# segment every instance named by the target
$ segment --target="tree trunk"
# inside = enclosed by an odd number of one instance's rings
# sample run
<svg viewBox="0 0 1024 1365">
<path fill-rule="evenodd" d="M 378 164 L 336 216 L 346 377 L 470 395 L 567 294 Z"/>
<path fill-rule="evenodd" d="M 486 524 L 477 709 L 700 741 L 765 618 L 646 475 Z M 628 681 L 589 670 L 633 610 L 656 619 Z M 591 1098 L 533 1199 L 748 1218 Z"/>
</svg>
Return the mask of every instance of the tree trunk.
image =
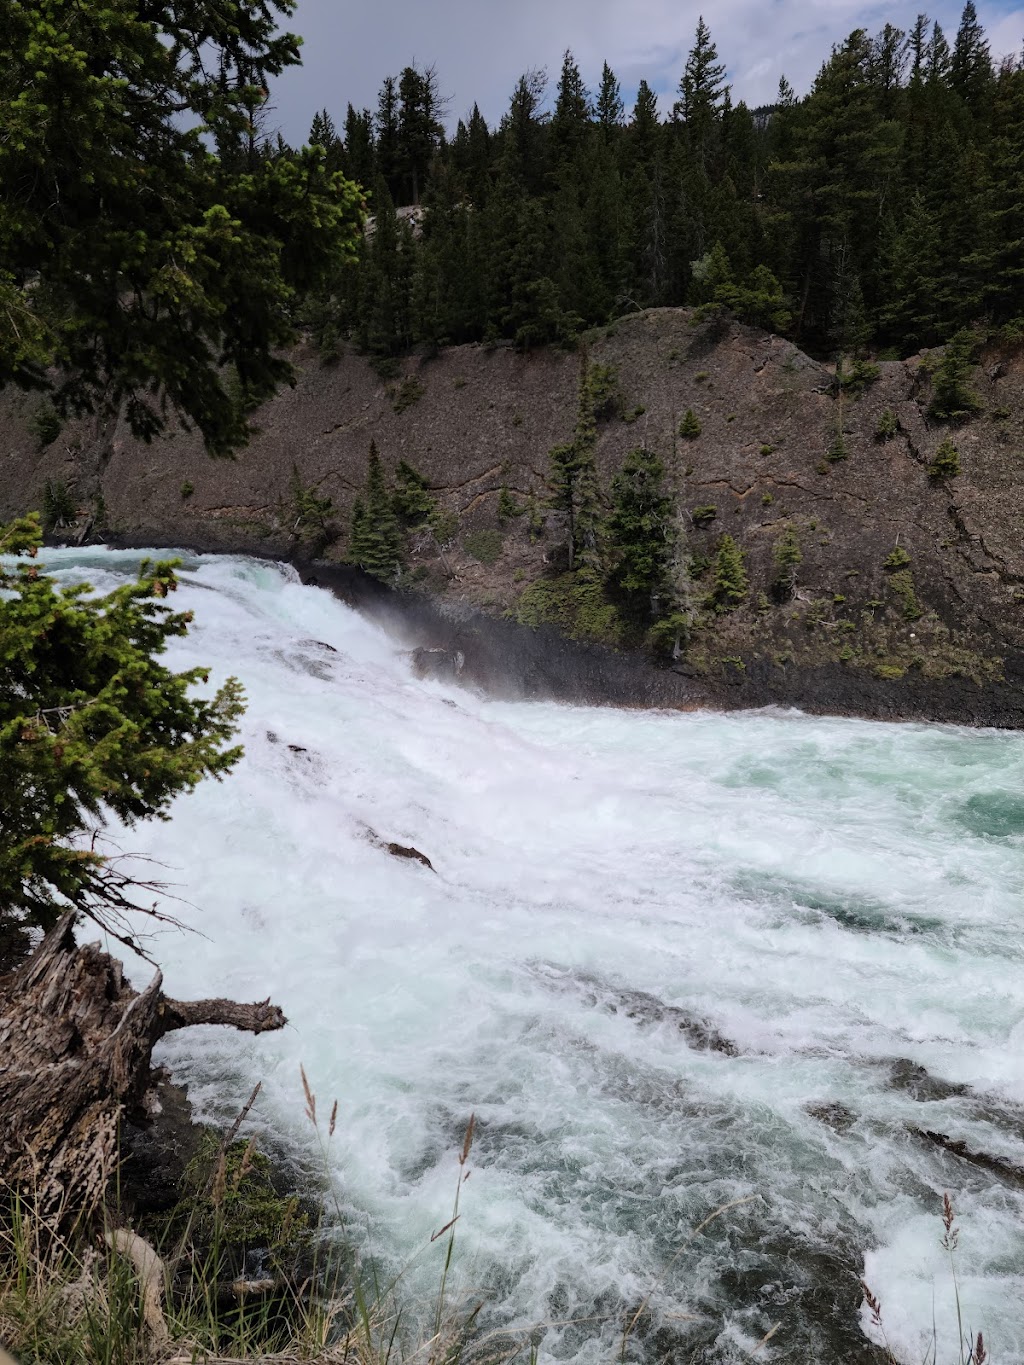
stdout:
<svg viewBox="0 0 1024 1365">
<path fill-rule="evenodd" d="M 77 947 L 73 933 L 74 913 L 67 913 L 20 968 L 0 980 L 0 1185 L 27 1197 L 47 1222 L 59 1227 L 93 1211 L 101 1201 L 115 1163 L 118 1122 L 122 1112 L 140 1113 L 149 1084 L 152 1047 L 169 1032 L 198 1024 L 222 1024 L 255 1033 L 282 1028 L 286 1021 L 282 1011 L 268 1002 L 246 1005 L 221 999 L 182 1003 L 164 996 L 160 972 L 140 994 L 124 978 L 122 964 L 93 944 Z"/>
</svg>

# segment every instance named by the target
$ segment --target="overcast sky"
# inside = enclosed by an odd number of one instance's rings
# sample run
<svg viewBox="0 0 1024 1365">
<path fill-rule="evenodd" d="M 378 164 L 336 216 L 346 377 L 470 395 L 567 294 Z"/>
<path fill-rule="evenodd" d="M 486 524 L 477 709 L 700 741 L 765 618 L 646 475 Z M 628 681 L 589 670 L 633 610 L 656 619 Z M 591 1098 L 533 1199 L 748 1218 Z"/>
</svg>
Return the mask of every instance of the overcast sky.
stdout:
<svg viewBox="0 0 1024 1365">
<path fill-rule="evenodd" d="M 630 98 L 642 76 L 660 93 L 663 112 L 669 110 L 699 15 L 703 11 L 728 71 L 735 99 L 754 105 L 772 100 L 783 73 L 802 95 L 833 44 L 859 25 L 876 32 L 886 21 L 908 28 L 922 3 L 867 3 L 863 0 L 684 0 L 300 0 L 290 28 L 304 37 L 303 68 L 285 73 L 272 91 L 272 121 L 290 142 L 303 142 L 315 110 L 325 106 L 340 125 L 348 102 L 374 109 L 381 80 L 408 65 L 436 65 L 441 89 L 450 98 L 449 119 L 451 126 L 477 102 L 490 124 L 499 121 L 518 76 L 531 67 L 547 67 L 554 84 L 565 48 L 571 47 L 589 85 L 594 86 L 606 59 Z M 1024 42 L 1023 0 L 976 0 L 995 55 L 1020 52 Z M 936 2 L 927 9 L 954 38 L 962 0 Z"/>
</svg>

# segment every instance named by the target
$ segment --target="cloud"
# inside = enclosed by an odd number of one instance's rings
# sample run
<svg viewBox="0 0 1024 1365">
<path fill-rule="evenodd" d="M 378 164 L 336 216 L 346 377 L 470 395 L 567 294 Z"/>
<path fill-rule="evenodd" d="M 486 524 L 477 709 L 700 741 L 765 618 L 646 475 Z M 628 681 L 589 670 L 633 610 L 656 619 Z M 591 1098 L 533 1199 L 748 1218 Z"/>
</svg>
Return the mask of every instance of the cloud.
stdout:
<svg viewBox="0 0 1024 1365">
<path fill-rule="evenodd" d="M 908 29 L 923 3 L 866 3 L 862 0 L 696 0 L 515 0 L 374 0 L 356 5 L 332 0 L 300 0 L 291 27 L 305 38 L 302 69 L 285 73 L 274 85 L 272 121 L 290 142 L 303 141 L 315 110 L 326 107 L 340 124 L 347 104 L 374 109 L 381 80 L 410 64 L 436 65 L 442 90 L 450 96 L 450 123 L 467 113 L 475 100 L 492 125 L 500 119 L 518 75 L 529 68 L 546 67 L 554 84 L 565 48 L 571 48 L 590 86 L 595 86 L 606 59 L 631 99 L 642 76 L 659 92 L 664 113 L 670 108 L 700 12 L 704 11 L 733 86 L 733 96 L 755 106 L 773 99 L 783 73 L 799 93 L 807 90 L 833 45 L 858 26 L 877 31 L 886 21 Z M 1024 10 L 996 2 L 978 6 L 995 54 L 1019 53 L 1024 43 Z M 953 38 L 959 22 L 960 6 L 943 0 L 929 9 Z"/>
</svg>

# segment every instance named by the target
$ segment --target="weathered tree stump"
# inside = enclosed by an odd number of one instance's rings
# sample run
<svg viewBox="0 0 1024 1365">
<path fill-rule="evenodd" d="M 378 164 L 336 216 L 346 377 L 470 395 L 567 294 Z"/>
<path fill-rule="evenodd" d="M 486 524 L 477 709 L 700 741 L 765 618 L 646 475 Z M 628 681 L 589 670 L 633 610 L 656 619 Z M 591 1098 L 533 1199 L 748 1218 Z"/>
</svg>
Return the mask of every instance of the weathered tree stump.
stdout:
<svg viewBox="0 0 1024 1365">
<path fill-rule="evenodd" d="M 164 996 L 160 972 L 140 994 L 124 978 L 122 964 L 94 944 L 76 946 L 73 932 L 74 916 L 68 913 L 20 968 L 0 980 L 0 1184 L 27 1197 L 41 1216 L 55 1226 L 64 1225 L 98 1207 L 115 1164 L 118 1121 L 122 1113 L 144 1113 L 153 1046 L 170 1031 L 199 1024 L 222 1024 L 253 1033 L 279 1029 L 287 1022 L 281 1010 L 268 1002 L 241 1004 L 223 999 L 183 1002 Z"/>
</svg>

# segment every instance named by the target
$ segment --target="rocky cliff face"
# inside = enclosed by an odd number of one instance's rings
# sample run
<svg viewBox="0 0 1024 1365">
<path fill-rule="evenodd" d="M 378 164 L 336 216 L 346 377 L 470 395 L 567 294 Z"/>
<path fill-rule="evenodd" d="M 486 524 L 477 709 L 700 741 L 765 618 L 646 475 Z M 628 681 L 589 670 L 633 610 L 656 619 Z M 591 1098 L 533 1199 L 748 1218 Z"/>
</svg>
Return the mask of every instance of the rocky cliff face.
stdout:
<svg viewBox="0 0 1024 1365">
<path fill-rule="evenodd" d="M 787 342 L 735 324 L 695 324 L 686 310 L 654 310 L 626 318 L 589 340 L 590 361 L 614 367 L 618 403 L 600 428 L 598 463 L 606 486 L 630 449 L 646 441 L 665 461 L 697 575 L 727 531 L 745 552 L 751 592 L 738 611 L 708 616 L 683 657 L 654 684 L 649 666 L 616 661 L 616 676 L 635 675 L 637 702 L 752 704 L 775 701 L 830 711 L 1024 725 L 1024 508 L 1024 356 L 988 357 L 973 378 L 982 409 L 973 421 L 952 431 L 928 422 L 929 358 L 884 363 L 860 393 L 837 397 L 833 374 Z M 124 543 L 176 544 L 306 558 L 321 529 L 300 517 L 297 486 L 332 497 L 337 536 L 322 553 L 325 559 L 344 559 L 350 506 L 364 479 L 371 437 L 389 470 L 405 458 L 426 476 L 452 523 L 453 538 L 442 548 L 430 533 L 413 538 L 409 568 L 417 590 L 443 599 L 441 611 L 406 604 L 419 643 L 430 643 L 426 621 L 465 621 L 469 605 L 496 617 L 522 610 L 523 594 L 558 572 L 561 537 L 554 515 L 531 537 L 527 514 L 498 521 L 501 486 L 521 505 L 545 499 L 550 446 L 571 439 L 580 360 L 574 355 L 465 347 L 406 361 L 396 379 L 384 381 L 358 356 L 324 367 L 312 353 L 299 353 L 299 384 L 257 413 L 258 437 L 234 462 L 210 461 L 193 436 L 180 432 L 146 448 L 116 428 L 101 435 L 72 422 L 43 450 L 31 429 L 38 398 L 21 395 L 7 401 L 0 459 L 0 517 L 40 504 L 46 482 L 66 485 L 82 500 L 95 470 L 102 501 L 94 533 Z M 800 547 L 794 594 L 778 601 L 777 544 L 788 531 Z M 960 451 L 960 475 L 936 480 L 927 469 L 947 433 Z M 686 440 L 678 428 L 688 408 L 700 419 L 701 435 Z M 887 409 L 899 419 L 896 433 L 883 440 L 877 432 Z M 840 429 L 847 458 L 828 459 Z M 630 700 L 626 684 L 612 689 L 615 700 Z"/>
</svg>

